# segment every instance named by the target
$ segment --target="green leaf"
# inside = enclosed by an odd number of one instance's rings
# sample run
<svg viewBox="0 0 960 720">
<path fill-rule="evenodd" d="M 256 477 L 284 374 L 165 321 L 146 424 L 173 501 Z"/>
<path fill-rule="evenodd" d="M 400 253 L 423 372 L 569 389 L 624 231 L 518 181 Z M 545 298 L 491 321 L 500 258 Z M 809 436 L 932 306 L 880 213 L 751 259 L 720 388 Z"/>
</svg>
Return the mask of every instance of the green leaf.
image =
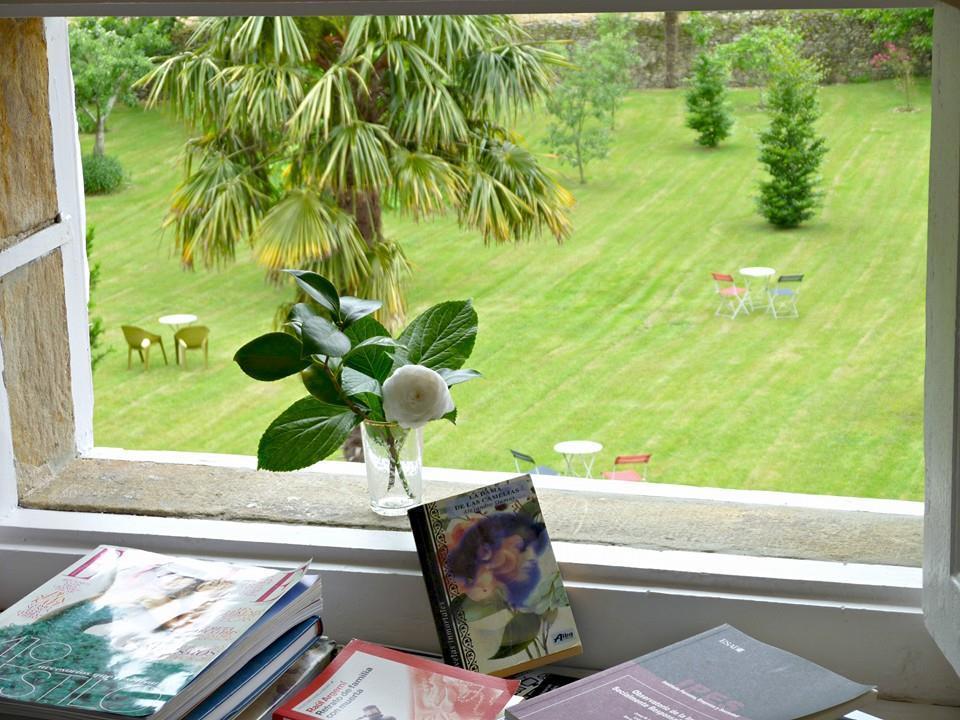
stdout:
<svg viewBox="0 0 960 720">
<path fill-rule="evenodd" d="M 328 320 L 320 317 L 312 317 L 302 324 L 303 355 L 308 356 L 316 354 L 332 357 L 342 357 L 350 351 L 351 347 L 350 339 Z"/>
<path fill-rule="evenodd" d="M 511 620 L 504 629 L 499 650 L 489 659 L 500 659 L 509 657 L 525 650 L 536 637 L 540 629 L 540 616 L 532 613 L 518 613 Z"/>
<path fill-rule="evenodd" d="M 353 428 L 362 420 L 346 407 L 322 402 L 312 397 L 307 397 L 295 402 L 273 421 L 261 437 L 258 449 L 258 469 L 278 471 L 289 471 L 304 468 L 324 459 L 339 448 Z"/>
<path fill-rule="evenodd" d="M 356 351 L 370 347 L 381 347 L 386 349 L 386 352 L 391 353 L 402 347 L 399 343 L 389 336 L 375 336 L 356 343 L 346 357 L 348 357 Z"/>
<path fill-rule="evenodd" d="M 372 393 L 359 393 L 353 397 L 353 400 L 362 404 L 369 410 L 370 414 L 369 419 L 376 421 L 385 421 L 385 417 L 383 409 L 382 399 L 379 395 Z"/>
<path fill-rule="evenodd" d="M 470 300 L 445 302 L 431 307 L 411 322 L 398 339 L 408 350 L 396 354 L 395 363 L 397 367 L 404 364 L 420 364 L 435 370 L 442 368 L 454 370 L 460 368 L 470 355 L 474 346 L 478 327 L 478 318 Z"/>
<path fill-rule="evenodd" d="M 293 276 L 300 287 L 305 293 L 323 307 L 335 314 L 340 314 L 340 300 L 338 292 L 331 282 L 317 273 L 311 271 L 293 270 L 288 269 L 284 271 Z"/>
<path fill-rule="evenodd" d="M 344 296 L 340 298 L 340 309 L 339 316 L 342 328 L 347 326 L 362 318 L 370 315 L 380 309 L 382 302 L 377 300 L 371 300 L 358 298 L 350 296 Z"/>
<path fill-rule="evenodd" d="M 296 303 L 291 308 L 287 316 L 287 323 L 297 323 L 301 325 L 308 320 L 314 317 L 319 317 L 318 313 L 308 303 Z"/>
<path fill-rule="evenodd" d="M 301 344 L 295 337 L 283 332 L 273 332 L 256 338 L 242 346 L 233 357 L 244 373 L 255 379 L 263 381 L 274 381 L 295 374 L 309 365 L 309 360 L 302 359 Z"/>
<path fill-rule="evenodd" d="M 375 379 L 381 383 L 387 379 L 393 366 L 393 358 L 390 351 L 379 345 L 373 344 L 358 348 L 366 340 L 379 337 L 388 337 L 389 333 L 384 326 L 371 316 L 367 316 L 346 328 L 344 332 L 354 346 L 357 351 L 348 353 L 344 360 L 346 365 Z"/>
<path fill-rule="evenodd" d="M 470 369 L 450 370 L 446 368 L 440 368 L 436 370 L 441 376 L 449 387 L 474 379 L 482 377 L 482 374 L 477 371 Z"/>
<path fill-rule="evenodd" d="M 447 420 L 453 424 L 456 425 L 458 413 L 458 409 L 456 407 L 451 411 L 440 418 Z"/>
<path fill-rule="evenodd" d="M 334 383 L 330 376 L 323 368 L 315 364 L 313 364 L 301 372 L 301 379 L 306 389 L 312 396 L 324 402 L 338 404 L 342 401 Z"/>
<path fill-rule="evenodd" d="M 349 367 L 344 367 L 341 378 L 341 386 L 344 392 L 348 396 L 354 396 L 363 393 L 370 393 L 378 396 L 382 395 L 381 385 L 377 380 L 361 372 Z"/>
<path fill-rule="evenodd" d="M 465 620 L 469 623 L 478 621 L 486 617 L 488 617 L 507 608 L 507 606 L 500 596 L 496 595 L 483 602 L 474 601 L 466 595 L 460 595 L 455 601 L 463 612 Z"/>
</svg>

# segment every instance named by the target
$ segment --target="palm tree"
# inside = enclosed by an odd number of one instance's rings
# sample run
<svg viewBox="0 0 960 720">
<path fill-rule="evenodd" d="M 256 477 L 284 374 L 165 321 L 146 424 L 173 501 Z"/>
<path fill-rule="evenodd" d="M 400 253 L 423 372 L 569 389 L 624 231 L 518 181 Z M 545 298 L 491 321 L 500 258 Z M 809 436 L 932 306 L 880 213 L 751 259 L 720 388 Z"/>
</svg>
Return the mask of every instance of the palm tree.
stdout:
<svg viewBox="0 0 960 720">
<path fill-rule="evenodd" d="M 149 104 L 167 101 L 199 134 L 186 143 L 183 156 L 184 179 L 175 191 L 166 224 L 173 227 L 176 245 L 185 266 L 215 266 L 234 259 L 238 245 L 249 244 L 273 281 L 280 282 L 283 267 L 311 269 L 331 279 L 342 292 L 383 300 L 382 322 L 396 326 L 405 311 L 403 285 L 411 270 L 398 239 L 385 234 L 382 213 L 385 205 L 417 220 L 454 212 L 461 226 L 478 231 L 486 243 L 515 242 L 550 232 L 559 242 L 569 234 L 572 197 L 519 141 L 507 123 L 543 97 L 553 82 L 552 66 L 566 64 L 562 56 L 527 39 L 517 24 L 506 16 L 411 16 L 407 17 L 257 17 L 207 18 L 200 22 L 186 51 L 163 61 L 139 82 L 150 89 Z"/>
</svg>

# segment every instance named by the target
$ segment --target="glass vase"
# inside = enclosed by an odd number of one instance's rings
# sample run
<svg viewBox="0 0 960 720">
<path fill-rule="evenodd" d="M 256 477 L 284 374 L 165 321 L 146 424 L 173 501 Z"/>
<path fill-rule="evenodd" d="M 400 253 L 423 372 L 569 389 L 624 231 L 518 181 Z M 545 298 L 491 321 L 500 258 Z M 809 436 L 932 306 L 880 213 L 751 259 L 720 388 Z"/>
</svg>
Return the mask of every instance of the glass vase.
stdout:
<svg viewBox="0 0 960 720">
<path fill-rule="evenodd" d="M 420 504 L 422 499 L 422 429 L 409 430 L 392 423 L 365 421 L 362 425 L 362 439 L 371 510 L 381 515 L 388 516 L 405 515 L 408 509 Z"/>
</svg>

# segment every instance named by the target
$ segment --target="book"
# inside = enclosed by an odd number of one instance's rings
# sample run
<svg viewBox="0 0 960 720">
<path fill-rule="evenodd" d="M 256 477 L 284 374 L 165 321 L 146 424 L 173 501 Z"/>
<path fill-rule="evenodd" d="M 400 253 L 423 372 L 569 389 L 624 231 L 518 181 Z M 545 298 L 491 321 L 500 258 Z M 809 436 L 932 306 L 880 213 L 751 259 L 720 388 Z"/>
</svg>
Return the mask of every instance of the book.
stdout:
<svg viewBox="0 0 960 720">
<path fill-rule="evenodd" d="M 268 647 L 253 658 L 198 706 L 188 714 L 186 720 L 228 720 L 235 717 L 262 694 L 298 659 L 318 640 L 319 618 L 309 618 L 282 635 Z"/>
<path fill-rule="evenodd" d="M 285 631 L 320 612 L 320 584 L 305 575 L 307 564 L 285 571 L 157 554 L 114 546 L 101 546 L 0 614 L 0 719 L 38 718 L 44 720 L 99 720 L 122 717 L 150 717 L 156 720 L 179 720 Z"/>
<path fill-rule="evenodd" d="M 289 699 L 298 694 L 328 666 L 333 658 L 337 647 L 329 638 L 321 637 L 299 658 L 292 664 L 264 691 L 236 716 L 235 720 L 271 720 L 274 712 Z"/>
<path fill-rule="evenodd" d="M 583 650 L 531 477 L 525 475 L 410 509 L 408 514 L 445 662 L 461 668 L 504 677 L 578 654 Z"/>
<path fill-rule="evenodd" d="M 853 682 L 800 657 L 763 643 L 728 625 L 723 625 L 634 660 L 626 662 L 510 708 L 505 715 L 508 720 L 661 720 L 665 718 L 680 720 L 834 720 L 872 700 L 875 692 L 872 687 Z"/>
<path fill-rule="evenodd" d="M 370 643 L 353 640 L 337 656 L 330 666 L 305 689 L 274 713 L 273 720 L 408 720 L 495 720 L 512 696 L 518 685 L 517 681 L 501 679 L 453 667 Z"/>
</svg>

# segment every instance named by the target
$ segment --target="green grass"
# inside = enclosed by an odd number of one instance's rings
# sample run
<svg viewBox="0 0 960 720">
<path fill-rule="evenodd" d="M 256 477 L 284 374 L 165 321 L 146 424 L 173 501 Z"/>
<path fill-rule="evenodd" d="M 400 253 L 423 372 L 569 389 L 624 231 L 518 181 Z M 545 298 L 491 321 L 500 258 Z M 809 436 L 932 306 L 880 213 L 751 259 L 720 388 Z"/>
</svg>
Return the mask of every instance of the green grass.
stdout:
<svg viewBox="0 0 960 720">
<path fill-rule="evenodd" d="M 755 213 L 753 196 L 760 177 L 755 133 L 765 124 L 754 90 L 734 92 L 737 122 L 732 140 L 716 151 L 698 149 L 683 124 L 682 91 L 633 92 L 619 115 L 611 159 L 590 166 L 585 187 L 566 169 L 563 176 L 577 198 L 574 235 L 560 247 L 550 241 L 491 248 L 446 220 L 420 224 L 389 218 L 388 231 L 403 240 L 417 271 L 409 293 L 413 312 L 444 299 L 473 296 L 480 316 L 480 334 L 471 364 L 487 378 L 454 389 L 461 416 L 458 428 L 435 422 L 426 429 L 425 458 L 433 466 L 512 470 L 511 446 L 559 467 L 552 445 L 562 439 L 593 439 L 605 444 L 596 469 L 607 469 L 617 453 L 652 452 L 651 482 L 912 499 L 922 498 L 922 396 L 926 205 L 929 143 L 929 87 L 921 88 L 920 113 L 894 113 L 899 97 L 891 82 L 825 87 L 821 128 L 831 147 L 823 168 L 825 197 L 822 213 L 801 230 L 776 232 Z M 215 272 L 184 273 L 159 227 L 177 174 L 175 160 L 184 132 L 162 114 L 123 109 L 114 116 L 107 146 L 128 168 L 132 181 L 119 195 L 88 199 L 89 220 L 98 228 L 94 259 L 103 263 L 103 279 L 95 299 L 114 351 L 96 371 L 96 441 L 99 445 L 254 454 L 260 432 L 281 409 L 303 393 L 296 381 L 262 384 L 246 379 L 229 360 L 237 346 L 269 328 L 274 308 L 285 294 L 267 286 L 243 248 L 235 265 Z M 800 319 L 776 321 L 762 313 L 732 320 L 715 317 L 709 270 L 732 272 L 745 265 L 769 265 L 781 272 L 805 272 Z M 211 328 L 211 368 L 205 372 L 194 357 L 189 371 L 164 366 L 128 371 L 119 324 L 132 322 L 158 331 L 157 317 L 168 312 L 194 312 Z M 543 117 L 525 118 L 520 126 L 533 148 L 545 154 Z"/>
</svg>

